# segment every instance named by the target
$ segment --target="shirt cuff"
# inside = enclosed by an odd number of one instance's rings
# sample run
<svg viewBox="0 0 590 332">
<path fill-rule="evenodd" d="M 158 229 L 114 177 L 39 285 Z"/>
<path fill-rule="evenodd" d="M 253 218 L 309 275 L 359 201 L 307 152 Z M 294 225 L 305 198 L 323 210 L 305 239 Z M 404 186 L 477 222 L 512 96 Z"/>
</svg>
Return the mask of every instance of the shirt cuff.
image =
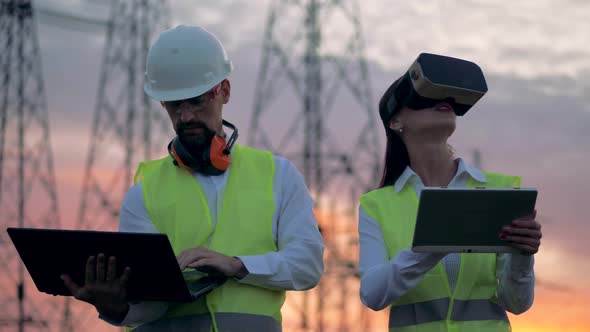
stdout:
<svg viewBox="0 0 590 332">
<path fill-rule="evenodd" d="M 163 316 L 168 308 L 168 304 L 164 302 L 152 301 L 148 301 L 144 302 L 139 302 L 129 303 L 129 310 L 123 321 L 119 322 L 115 321 L 99 313 L 99 318 L 109 324 L 115 326 L 121 326 L 135 327 L 155 320 Z"/>
<path fill-rule="evenodd" d="M 248 273 L 246 276 L 237 280 L 246 282 L 249 280 L 254 279 L 258 276 L 269 276 L 273 274 L 264 256 L 265 255 L 257 255 L 253 256 L 235 256 L 241 260 Z"/>
<path fill-rule="evenodd" d="M 532 271 L 534 266 L 534 256 L 532 255 L 510 254 L 509 258 L 510 262 L 510 270 L 513 272 L 524 273 L 528 273 Z"/>
<path fill-rule="evenodd" d="M 250 256 L 237 256 L 243 263 L 249 273 L 243 279 L 236 279 L 237 282 L 275 290 L 286 290 L 294 288 L 294 281 L 287 275 L 285 275 L 284 271 L 280 272 L 280 269 L 277 269 L 277 262 L 272 259 L 278 259 L 278 255 L 275 251 L 267 254 Z"/>
</svg>

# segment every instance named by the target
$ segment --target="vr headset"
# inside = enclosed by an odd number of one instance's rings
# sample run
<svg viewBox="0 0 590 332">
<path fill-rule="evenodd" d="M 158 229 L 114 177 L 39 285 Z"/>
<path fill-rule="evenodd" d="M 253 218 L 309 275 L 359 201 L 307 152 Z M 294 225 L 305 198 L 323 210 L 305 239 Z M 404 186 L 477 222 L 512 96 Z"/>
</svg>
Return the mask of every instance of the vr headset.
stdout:
<svg viewBox="0 0 590 332">
<path fill-rule="evenodd" d="M 386 110 L 381 110 L 381 117 L 386 128 L 390 119 L 396 111 L 405 106 L 411 109 L 416 110 L 434 107 L 437 103 L 444 102 L 450 103 L 458 117 L 464 115 L 488 90 L 484 75 L 480 67 L 472 62 L 456 58 L 422 52 L 413 63 L 405 74 L 394 83 L 394 91 L 387 103 Z"/>
</svg>

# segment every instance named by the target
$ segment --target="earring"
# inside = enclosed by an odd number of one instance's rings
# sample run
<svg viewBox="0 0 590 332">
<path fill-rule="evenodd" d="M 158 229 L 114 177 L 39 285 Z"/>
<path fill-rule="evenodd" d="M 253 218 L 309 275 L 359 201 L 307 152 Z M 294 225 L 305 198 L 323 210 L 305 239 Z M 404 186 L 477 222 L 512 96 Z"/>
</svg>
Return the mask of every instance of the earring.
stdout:
<svg viewBox="0 0 590 332">
<path fill-rule="evenodd" d="M 399 128 L 398 131 L 401 135 L 403 132 L 403 128 Z"/>
</svg>

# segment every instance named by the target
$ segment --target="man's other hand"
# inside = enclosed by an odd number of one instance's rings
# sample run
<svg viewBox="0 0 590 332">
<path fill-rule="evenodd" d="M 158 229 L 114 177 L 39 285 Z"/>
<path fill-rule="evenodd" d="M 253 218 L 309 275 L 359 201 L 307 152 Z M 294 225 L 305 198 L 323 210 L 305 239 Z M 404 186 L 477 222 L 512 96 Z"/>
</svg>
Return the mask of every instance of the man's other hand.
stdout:
<svg viewBox="0 0 590 332">
<path fill-rule="evenodd" d="M 78 285 L 67 275 L 62 275 L 61 277 L 65 285 L 76 299 L 92 304 L 100 314 L 120 322 L 124 319 L 128 312 L 129 308 L 127 301 L 127 285 L 131 271 L 129 267 L 126 267 L 121 277 L 117 278 L 116 267 L 116 258 L 112 256 L 108 258 L 108 263 L 105 262 L 105 255 L 101 253 L 98 257 L 90 256 L 87 261 L 85 275 L 85 282 L 83 286 Z"/>
</svg>

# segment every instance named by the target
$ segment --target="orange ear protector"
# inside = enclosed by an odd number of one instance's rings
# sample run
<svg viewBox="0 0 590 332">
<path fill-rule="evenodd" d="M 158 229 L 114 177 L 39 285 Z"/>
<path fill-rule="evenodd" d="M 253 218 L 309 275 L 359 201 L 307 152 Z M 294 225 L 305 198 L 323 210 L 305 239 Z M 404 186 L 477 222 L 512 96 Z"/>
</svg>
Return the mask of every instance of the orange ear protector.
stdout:
<svg viewBox="0 0 590 332">
<path fill-rule="evenodd" d="M 223 119 L 223 125 L 234 130 L 227 143 L 224 138 L 218 135 L 214 135 L 208 148 L 204 149 L 200 155 L 196 156 L 190 153 L 182 144 L 177 136 L 168 144 L 168 151 L 170 155 L 174 160 L 174 164 L 185 169 L 190 172 L 198 172 L 207 175 L 220 175 L 228 168 L 231 162 L 231 150 L 238 136 L 238 129 L 232 124 Z"/>
</svg>

